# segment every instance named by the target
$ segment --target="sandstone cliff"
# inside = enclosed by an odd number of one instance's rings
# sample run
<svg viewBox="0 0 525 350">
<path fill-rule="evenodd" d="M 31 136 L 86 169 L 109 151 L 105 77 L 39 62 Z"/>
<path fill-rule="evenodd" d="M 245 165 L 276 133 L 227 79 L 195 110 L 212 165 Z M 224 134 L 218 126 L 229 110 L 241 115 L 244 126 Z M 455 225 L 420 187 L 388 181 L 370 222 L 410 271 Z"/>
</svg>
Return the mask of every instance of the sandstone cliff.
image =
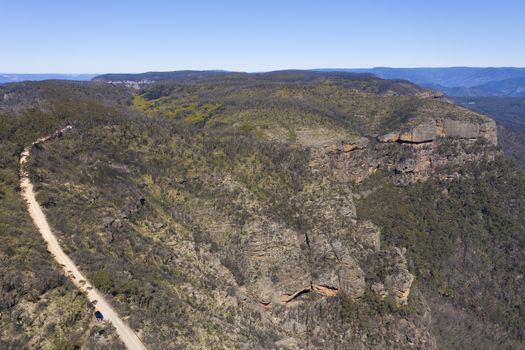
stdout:
<svg viewBox="0 0 525 350">
<path fill-rule="evenodd" d="M 450 119 L 438 119 L 424 122 L 415 126 L 409 130 L 404 132 L 391 132 L 378 137 L 379 142 L 397 142 L 418 143 L 431 142 L 439 138 L 464 139 L 483 139 L 492 144 L 497 146 L 497 132 L 495 120 L 488 119 L 478 122 L 466 121 Z"/>
</svg>

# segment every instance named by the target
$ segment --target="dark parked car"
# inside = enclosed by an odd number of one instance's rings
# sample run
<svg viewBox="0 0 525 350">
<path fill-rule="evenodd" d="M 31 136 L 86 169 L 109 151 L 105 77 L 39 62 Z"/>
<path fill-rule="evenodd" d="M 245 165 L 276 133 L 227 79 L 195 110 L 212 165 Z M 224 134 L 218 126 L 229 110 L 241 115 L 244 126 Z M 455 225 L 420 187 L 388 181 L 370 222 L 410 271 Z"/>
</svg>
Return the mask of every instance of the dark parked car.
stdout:
<svg viewBox="0 0 525 350">
<path fill-rule="evenodd" d="M 103 315 L 100 311 L 96 311 L 95 314 L 95 316 L 98 321 L 102 321 L 103 319 Z"/>
</svg>

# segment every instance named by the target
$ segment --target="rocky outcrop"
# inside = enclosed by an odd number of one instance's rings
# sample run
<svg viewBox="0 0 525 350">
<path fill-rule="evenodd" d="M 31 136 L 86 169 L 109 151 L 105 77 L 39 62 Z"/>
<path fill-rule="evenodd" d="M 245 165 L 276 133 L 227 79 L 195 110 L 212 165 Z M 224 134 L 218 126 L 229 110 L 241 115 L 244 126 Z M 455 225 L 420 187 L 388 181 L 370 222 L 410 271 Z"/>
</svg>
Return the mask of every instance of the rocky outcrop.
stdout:
<svg viewBox="0 0 525 350">
<path fill-rule="evenodd" d="M 369 139 L 365 137 L 361 137 L 361 138 L 354 140 L 346 142 L 342 141 L 342 150 L 345 154 L 346 153 L 356 150 L 364 149 L 367 147 L 369 143 Z"/>
<path fill-rule="evenodd" d="M 373 279 L 371 290 L 382 298 L 389 298 L 394 301 L 397 305 L 406 305 L 411 291 L 411 287 L 415 277 L 409 272 L 406 259 L 404 255 L 406 251 L 395 247 L 377 253 L 369 257 L 368 271 L 369 279 Z"/>
<path fill-rule="evenodd" d="M 497 139 L 495 121 L 481 118 L 479 122 L 463 121 L 448 119 L 437 119 L 419 124 L 405 132 L 392 132 L 378 136 L 377 140 L 369 139 L 366 147 L 358 148 L 348 146 L 350 151 L 344 153 L 344 148 L 337 154 L 331 155 L 338 157 L 338 161 L 330 165 L 338 178 L 343 183 L 350 181 L 358 185 L 375 174 L 385 172 L 394 177 L 394 182 L 406 184 L 425 179 L 432 175 L 435 170 L 443 166 L 464 164 L 485 159 L 489 161 L 494 158 L 498 151 L 495 147 L 485 147 L 484 145 L 492 146 L 497 145 Z M 316 156 L 315 160 L 323 160 L 323 156 Z"/>
<path fill-rule="evenodd" d="M 465 139 L 470 139 L 481 138 L 486 140 L 494 145 L 497 145 L 497 131 L 496 124 L 494 120 L 487 120 L 486 122 L 477 124 L 457 120 L 445 119 L 443 121 L 443 132 L 446 137 Z"/>
<path fill-rule="evenodd" d="M 445 95 L 440 91 L 432 90 L 425 90 L 416 94 L 419 98 L 427 98 L 440 99 L 444 98 Z"/>
<path fill-rule="evenodd" d="M 341 267 L 339 271 L 339 281 L 341 292 L 349 296 L 354 300 L 361 297 L 364 294 L 366 286 L 365 279 L 365 274 L 359 265 L 350 257 L 345 257 L 341 264 Z"/>
<path fill-rule="evenodd" d="M 428 142 L 432 141 L 439 135 L 437 128 L 437 122 L 433 121 L 423 123 L 416 126 L 408 132 L 404 132 L 399 135 L 399 141 L 403 142 L 412 143 L 417 143 Z"/>
<path fill-rule="evenodd" d="M 155 82 L 152 80 L 144 79 L 139 81 L 123 80 L 110 80 L 94 79 L 94 81 L 98 81 L 103 82 L 109 84 L 118 85 L 122 85 L 137 90 L 144 87 L 145 86 L 153 84 Z"/>
<path fill-rule="evenodd" d="M 342 348 L 350 346 L 357 349 L 367 349 L 376 341 L 386 342 L 383 348 L 392 348 L 385 334 L 390 333 L 393 340 L 399 334 L 398 325 L 402 318 L 394 314 L 388 319 L 382 319 L 377 316 L 360 316 L 357 324 L 342 322 L 339 309 L 343 300 L 350 300 L 364 308 L 370 308 L 370 294 L 377 294 L 379 302 L 392 302 L 401 306 L 408 302 L 413 278 L 406 268 L 406 262 L 395 253 L 403 254 L 401 250 L 381 249 L 379 228 L 371 222 L 358 220 L 351 189 L 348 185 L 336 181 L 319 186 L 306 187 L 289 201 L 301 203 L 308 216 L 300 227 L 291 228 L 260 214 L 247 221 L 241 229 L 243 240 L 237 244 L 235 251 L 220 259 L 234 275 L 243 275 L 237 279 L 241 292 L 236 295 L 239 307 L 258 313 L 264 326 L 280 335 L 275 341 L 275 348 L 286 349 Z M 426 325 L 415 319 L 403 318 L 411 329 L 426 336 L 414 336 L 414 343 L 420 346 L 432 341 Z M 316 170 L 324 173 L 334 171 L 328 166 L 330 158 L 316 158 L 317 163 L 328 164 Z M 359 334 L 367 334 L 372 323 L 382 331 L 367 339 L 360 338 Z M 389 270 L 380 279 L 375 278 L 374 274 L 381 269 Z M 369 151 L 369 140 L 365 148 L 351 155 Z M 349 159 L 344 152 L 338 150 L 333 152 Z M 370 310 L 370 315 L 379 315 L 376 310 Z M 379 290 L 373 283 L 382 285 Z M 232 227 L 223 227 L 227 232 Z M 403 339 L 398 344 L 405 344 Z"/>
<path fill-rule="evenodd" d="M 482 121 L 476 122 L 457 120 L 445 118 L 425 122 L 417 125 L 408 131 L 404 132 L 391 132 L 378 137 L 378 141 L 385 143 L 390 142 L 413 143 L 420 143 L 431 142 L 440 137 L 456 139 L 483 139 L 492 144 L 497 146 L 497 135 L 496 124 L 494 120 L 488 119 Z"/>
<path fill-rule="evenodd" d="M 378 137 L 378 141 L 383 143 L 394 142 L 398 142 L 400 139 L 400 133 L 398 132 L 392 132 L 385 134 Z"/>
<path fill-rule="evenodd" d="M 357 246 L 356 248 L 362 251 L 371 251 L 376 252 L 380 250 L 380 229 L 370 221 L 359 221 L 355 226 L 351 233 L 352 239 L 356 244 Z"/>
</svg>

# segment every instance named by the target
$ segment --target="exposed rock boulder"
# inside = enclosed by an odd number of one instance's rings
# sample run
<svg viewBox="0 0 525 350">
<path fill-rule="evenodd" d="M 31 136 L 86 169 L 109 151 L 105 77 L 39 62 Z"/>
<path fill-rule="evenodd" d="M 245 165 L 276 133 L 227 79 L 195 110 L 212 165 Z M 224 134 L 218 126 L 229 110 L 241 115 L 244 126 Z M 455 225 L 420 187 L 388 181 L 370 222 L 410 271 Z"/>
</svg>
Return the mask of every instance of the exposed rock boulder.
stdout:
<svg viewBox="0 0 525 350">
<path fill-rule="evenodd" d="M 397 272 L 387 276 L 385 279 L 385 287 L 389 294 L 394 300 L 398 305 L 405 305 L 408 303 L 408 299 L 410 292 L 411 287 L 414 280 L 414 276 L 409 272 L 406 266 L 398 270 Z"/>
<path fill-rule="evenodd" d="M 368 146 L 369 141 L 367 137 L 362 137 L 358 139 L 346 142 L 344 140 L 342 143 L 342 151 L 345 153 L 352 152 L 350 151 L 364 149 Z"/>
</svg>

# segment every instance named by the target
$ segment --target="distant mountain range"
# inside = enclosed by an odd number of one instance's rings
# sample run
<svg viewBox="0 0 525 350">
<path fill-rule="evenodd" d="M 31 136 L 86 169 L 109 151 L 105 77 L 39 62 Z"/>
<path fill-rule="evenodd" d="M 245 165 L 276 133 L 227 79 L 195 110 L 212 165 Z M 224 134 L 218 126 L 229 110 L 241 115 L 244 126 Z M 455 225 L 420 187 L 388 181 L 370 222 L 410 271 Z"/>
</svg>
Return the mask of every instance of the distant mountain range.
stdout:
<svg viewBox="0 0 525 350">
<path fill-rule="evenodd" d="M 83 81 L 90 80 L 97 75 L 93 74 L 20 74 L 0 73 L 0 83 L 8 83 L 26 81 L 52 80 L 78 80 Z"/>
<path fill-rule="evenodd" d="M 407 80 L 422 86 L 439 90 L 450 96 L 481 97 L 491 96 L 512 97 L 525 97 L 525 68 L 487 68 L 465 67 L 435 68 L 389 68 L 377 67 L 361 69 L 349 68 L 333 68 L 317 69 L 313 71 L 329 72 L 364 73 L 372 74 L 384 79 L 398 79 Z M 94 77 L 94 80 L 109 81 L 130 81 L 134 82 L 147 81 L 175 80 L 199 77 L 218 76 L 232 73 L 226 71 L 210 70 L 198 71 L 182 70 L 184 71 L 160 72 L 149 72 L 138 74 L 106 74 Z"/>
<path fill-rule="evenodd" d="M 525 77 L 525 68 L 486 68 L 464 67 L 436 68 L 387 68 L 377 67 L 368 69 L 318 69 L 324 71 L 338 71 L 361 72 L 371 73 L 385 79 L 405 79 L 421 85 L 437 85 L 445 87 L 473 87 L 496 81 L 500 81 L 512 78 Z"/>
<path fill-rule="evenodd" d="M 508 67 L 494 68 L 461 67 L 439 68 L 399 68 L 377 67 L 375 68 L 329 68 L 317 69 L 313 71 L 330 72 L 367 73 L 372 74 L 384 79 L 399 79 L 406 80 L 425 87 L 439 90 L 447 95 L 455 97 L 525 97 L 525 68 Z M 172 80 L 225 75 L 233 72 L 218 70 L 182 70 L 167 72 L 149 72 L 137 74 L 128 74 L 124 73 L 96 75 L 90 74 L 16 74 L 0 73 L 0 83 L 17 82 L 31 80 L 47 80 L 51 79 L 66 80 L 130 81 L 132 82 L 151 81 Z"/>
<path fill-rule="evenodd" d="M 401 79 L 408 80 L 419 85 L 439 90 L 450 96 L 458 96 L 477 97 L 490 96 L 521 97 L 525 96 L 525 68 L 512 68 L 514 67 L 494 68 L 458 67 L 444 68 L 389 68 L 378 67 L 367 69 L 317 69 L 320 71 L 332 71 L 351 72 L 370 73 L 384 79 Z"/>
<path fill-rule="evenodd" d="M 449 96 L 462 97 L 525 97 L 525 77 L 517 77 L 515 78 L 511 78 L 499 81 L 492 81 L 481 85 L 470 87 L 452 87 L 434 86 Z"/>
</svg>

